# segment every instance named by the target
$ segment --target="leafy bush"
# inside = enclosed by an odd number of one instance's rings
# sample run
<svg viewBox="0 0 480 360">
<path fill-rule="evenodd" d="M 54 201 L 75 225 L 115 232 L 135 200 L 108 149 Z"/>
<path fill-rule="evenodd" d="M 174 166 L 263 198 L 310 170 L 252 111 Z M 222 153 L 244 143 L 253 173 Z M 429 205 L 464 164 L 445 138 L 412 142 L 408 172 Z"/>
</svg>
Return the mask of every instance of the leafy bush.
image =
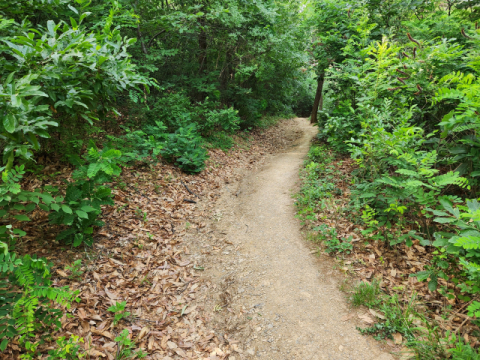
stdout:
<svg viewBox="0 0 480 360">
<path fill-rule="evenodd" d="M 132 130 L 128 128 L 125 128 L 126 133 L 122 136 L 118 136 L 106 135 L 109 140 L 108 147 L 112 147 L 118 149 L 122 154 L 119 160 L 122 163 L 127 163 L 131 161 L 145 161 L 149 156 L 154 161 L 161 151 L 168 136 L 167 131 L 167 127 L 160 121 L 156 121 L 154 125 L 150 124 L 144 125 L 141 130 Z"/>
<path fill-rule="evenodd" d="M 369 327 L 362 329 L 358 328 L 362 334 L 371 334 L 375 339 L 380 340 L 387 338 L 393 339 L 392 334 L 399 333 L 408 341 L 413 341 L 415 337 L 414 333 L 416 329 L 414 322 L 417 314 L 413 308 L 412 304 L 414 296 L 404 308 L 402 308 L 397 295 L 393 295 L 392 297 L 388 298 L 379 306 L 379 310 L 381 311 L 385 319 Z"/>
<path fill-rule="evenodd" d="M 130 337 L 128 330 L 124 329 L 115 339 L 115 342 L 117 342 L 118 349 L 117 352 L 117 359 L 121 360 L 125 360 L 133 358 L 137 358 L 141 359 L 147 356 L 141 349 L 135 351 L 135 343 Z"/>
<path fill-rule="evenodd" d="M 50 205 L 54 211 L 49 215 L 50 221 L 53 224 L 70 226 L 69 228 L 63 231 L 57 236 L 57 240 L 64 240 L 67 244 L 71 244 L 76 247 L 84 243 L 90 246 L 93 242 L 92 234 L 94 226 L 103 226 L 103 223 L 96 218 L 102 213 L 101 205 L 113 205 L 111 189 L 103 184 L 110 181 L 112 176 L 118 176 L 121 172 L 118 162 L 121 155 L 120 151 L 113 149 L 106 148 L 99 150 L 92 142 L 92 146 L 89 150 L 84 160 L 77 156 L 71 156 L 72 163 L 80 167 L 71 175 L 75 181 L 67 186 L 65 197 L 61 196 L 56 196 L 54 204 Z"/>
<path fill-rule="evenodd" d="M 339 241 L 338 237 L 333 237 L 330 239 L 325 241 L 326 248 L 325 251 L 327 253 L 344 253 L 349 254 L 353 248 L 353 246 L 351 243 L 352 238 L 351 236 L 348 238 L 343 238 Z"/>
<path fill-rule="evenodd" d="M 131 315 L 131 313 L 126 311 L 125 310 L 126 305 L 126 301 L 122 301 L 124 302 L 118 302 L 107 309 L 109 311 L 113 313 L 114 313 L 114 317 L 113 324 L 114 326 L 117 325 L 120 320 Z"/>
<path fill-rule="evenodd" d="M 65 337 L 59 337 L 56 341 L 58 348 L 48 351 L 49 356 L 46 360 L 75 360 L 83 358 L 87 356 L 83 351 L 80 344 L 84 342 L 83 338 L 79 338 L 79 337 L 75 335 L 71 335 L 67 341 Z"/>
<path fill-rule="evenodd" d="M 53 287 L 50 279 L 51 275 L 50 270 L 52 265 L 45 259 L 27 255 L 18 258 L 15 253 L 11 253 L 5 243 L 1 242 L 3 251 L 0 255 L 0 283 L 1 287 L 0 294 L 0 336 L 1 340 L 0 349 L 4 351 L 10 339 L 18 337 L 20 344 L 28 348 L 33 346 L 30 340 L 40 333 L 42 339 L 48 337 L 51 331 L 57 331 L 61 326 L 60 319 L 63 315 L 63 311 L 52 307 L 51 303 L 69 307 L 78 292 L 72 293 L 68 287 Z"/>
<path fill-rule="evenodd" d="M 207 152 L 202 146 L 203 142 L 202 138 L 198 135 L 196 125 L 192 124 L 184 128 L 180 127 L 174 134 L 169 134 L 165 147 L 160 151 L 163 158 L 170 162 L 173 162 L 177 165 L 184 171 L 188 173 L 196 173 L 202 171 L 205 166 L 205 162 L 208 157 Z"/>
<path fill-rule="evenodd" d="M 84 122 L 89 125 L 93 125 L 93 121 L 104 119 L 108 112 L 115 112 L 115 93 L 140 84 L 146 84 L 148 80 L 136 73 L 125 48 L 134 44 L 135 39 L 123 39 L 118 29 L 111 30 L 112 19 L 118 9 L 112 11 L 105 21 L 105 26 L 98 32 L 90 32 L 83 23 L 90 13 L 86 11 L 82 14 L 71 5 L 69 9 L 65 2 L 57 4 L 74 12 L 70 18 L 70 25 L 63 21 L 48 20 L 43 26 L 37 26 L 37 30 L 27 19 L 21 24 L 5 18 L 0 18 L 0 27 L 8 30 L 2 33 L 2 44 L 0 49 L 4 54 L 0 61 L 0 76 L 4 80 L 0 87 L 0 108 L 5 115 L 0 126 L 0 135 L 4 142 L 3 155 L 7 170 L 12 167 L 15 156 L 28 160 L 32 158 L 32 152 L 40 148 L 39 138 L 49 138 L 50 127 L 68 126 L 73 118 L 78 125 Z"/>
</svg>

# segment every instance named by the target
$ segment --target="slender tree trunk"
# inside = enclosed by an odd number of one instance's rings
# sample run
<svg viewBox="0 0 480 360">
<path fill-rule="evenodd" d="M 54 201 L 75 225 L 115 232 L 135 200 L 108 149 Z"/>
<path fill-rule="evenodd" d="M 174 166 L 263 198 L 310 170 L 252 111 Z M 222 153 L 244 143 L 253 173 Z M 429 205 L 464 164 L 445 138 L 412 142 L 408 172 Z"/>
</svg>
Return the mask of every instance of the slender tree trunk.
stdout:
<svg viewBox="0 0 480 360">
<path fill-rule="evenodd" d="M 199 61 L 199 74 L 201 74 L 206 70 L 207 52 L 207 37 L 206 33 L 204 29 L 205 24 L 205 20 L 203 16 L 200 21 L 201 28 L 198 36 L 199 50 L 198 63 Z"/>
<path fill-rule="evenodd" d="M 140 23 L 141 22 L 137 23 L 137 35 L 139 40 L 141 44 L 142 50 L 147 56 L 148 52 L 145 46 L 142 36 L 140 28 Z M 140 15 L 139 14 L 137 10 L 138 4 L 138 0 L 135 3 L 134 8 L 136 15 Z"/>
<path fill-rule="evenodd" d="M 317 114 L 320 107 L 320 110 L 324 109 L 323 108 L 323 93 L 322 95 L 324 80 L 324 73 L 322 73 L 318 79 L 318 82 L 316 94 L 312 111 L 311 118 L 311 122 L 312 124 L 317 123 Z"/>
</svg>

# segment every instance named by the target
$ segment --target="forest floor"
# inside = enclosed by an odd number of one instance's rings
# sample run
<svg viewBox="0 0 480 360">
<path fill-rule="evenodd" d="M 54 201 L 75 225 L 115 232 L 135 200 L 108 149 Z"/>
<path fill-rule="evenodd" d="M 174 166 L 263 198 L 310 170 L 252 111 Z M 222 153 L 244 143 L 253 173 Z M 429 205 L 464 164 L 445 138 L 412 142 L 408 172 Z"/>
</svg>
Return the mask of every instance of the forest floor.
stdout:
<svg viewBox="0 0 480 360">
<path fill-rule="evenodd" d="M 205 264 L 205 275 L 209 279 L 211 291 L 205 296 L 203 308 L 211 310 L 215 331 L 218 338 L 233 340 L 231 359 L 296 359 L 301 360 L 314 359 L 394 359 L 383 349 L 381 344 L 368 337 L 363 336 L 356 330 L 362 311 L 350 309 L 339 287 L 344 278 L 340 271 L 334 269 L 335 263 L 332 259 L 315 257 L 305 241 L 301 229 L 300 221 L 295 218 L 296 211 L 292 195 L 298 187 L 298 173 L 317 129 L 309 124 L 307 119 L 297 118 L 295 122 L 302 135 L 285 151 L 267 159 L 262 167 L 256 171 L 251 171 L 240 181 L 225 186 L 221 196 L 211 213 L 210 231 L 200 235 L 195 231 L 189 231 L 187 236 L 201 245 L 191 256 L 192 263 Z M 209 250 L 199 255 L 201 248 Z"/>
<path fill-rule="evenodd" d="M 298 189 L 298 174 L 316 130 L 306 119 L 283 120 L 267 130 L 256 130 L 247 137 L 239 137 L 234 148 L 226 153 L 220 150 L 210 150 L 206 169 L 198 175 L 186 175 L 173 165 L 160 162 L 125 168 L 121 177 L 112 185 L 116 205 L 105 207 L 102 218 L 106 225 L 96 233 L 93 247 L 72 248 L 54 240 L 59 229 L 48 224 L 47 214 L 36 210 L 24 229 L 28 234 L 17 246 L 18 253 L 35 253 L 52 261 L 53 286 L 66 286 L 79 291 L 79 303 L 75 302 L 62 319 L 62 330 L 53 337 L 76 335 L 83 338 L 88 359 L 119 360 L 119 345 L 114 339 L 126 328 L 137 346 L 144 349 L 152 360 L 191 359 L 228 360 L 251 359 L 299 360 L 316 359 L 393 359 L 377 342 L 355 330 L 363 311 L 350 309 L 339 286 L 345 278 L 331 258 L 314 256 L 302 233 L 292 196 Z M 70 179 L 73 168 L 57 160 L 50 160 L 46 165 L 42 180 L 35 176 L 27 177 L 23 185 L 30 191 L 48 184 L 58 186 Z M 109 308 L 119 302 L 126 302 L 124 318 L 116 323 Z M 21 350 L 14 340 L 0 358 L 17 359 Z M 55 346 L 52 342 L 40 346 L 39 351 L 44 354 Z M 79 260 L 82 266 L 71 267 L 72 262 Z"/>
</svg>

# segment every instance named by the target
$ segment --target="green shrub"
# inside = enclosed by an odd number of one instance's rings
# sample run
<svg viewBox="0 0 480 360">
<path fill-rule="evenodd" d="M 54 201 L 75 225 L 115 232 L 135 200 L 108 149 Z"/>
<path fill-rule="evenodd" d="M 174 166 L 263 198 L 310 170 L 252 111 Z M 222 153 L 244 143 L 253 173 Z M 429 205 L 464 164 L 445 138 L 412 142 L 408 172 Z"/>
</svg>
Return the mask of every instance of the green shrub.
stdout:
<svg viewBox="0 0 480 360">
<path fill-rule="evenodd" d="M 65 337 L 61 337 L 56 340 L 57 349 L 49 350 L 49 356 L 46 360 L 75 360 L 87 357 L 87 354 L 84 353 L 82 343 L 84 342 L 83 338 L 79 338 L 79 337 L 75 335 L 71 335 L 67 341 Z"/>
<path fill-rule="evenodd" d="M 126 305 L 126 301 L 122 301 L 124 302 L 118 302 L 113 305 L 107 309 L 109 311 L 115 314 L 114 315 L 113 325 L 116 326 L 120 320 L 127 317 L 131 315 L 131 313 L 126 311 L 125 310 Z"/>
<path fill-rule="evenodd" d="M 163 149 L 161 150 L 161 154 L 164 159 L 170 162 L 174 162 L 178 166 L 184 171 L 188 173 L 196 173 L 202 171 L 205 166 L 205 162 L 208 157 L 207 152 L 203 147 L 203 139 L 198 135 L 196 127 L 193 123 L 188 126 L 179 128 L 174 134 L 169 134 L 168 138 Z"/>
<path fill-rule="evenodd" d="M 45 259 L 27 255 L 18 258 L 15 253 L 11 253 L 5 243 L 1 242 L 3 251 L 0 255 L 0 337 L 0 351 L 4 351 L 10 340 L 18 337 L 20 344 L 28 349 L 35 348 L 31 341 L 38 344 L 37 339 L 33 340 L 40 333 L 40 339 L 48 339 L 52 331 L 60 330 L 61 324 L 60 319 L 63 315 L 63 311 L 52 306 L 52 302 L 69 308 L 70 304 L 79 292 L 72 293 L 68 287 L 53 287 L 51 280 L 51 264 Z"/>
<path fill-rule="evenodd" d="M 65 196 L 56 196 L 55 203 L 50 206 L 54 212 L 50 213 L 49 217 L 51 224 L 64 225 L 68 226 L 68 229 L 64 230 L 57 236 L 57 240 L 62 240 L 76 247 L 84 243 L 90 247 L 93 242 L 93 234 L 94 226 L 103 226 L 103 222 L 98 220 L 101 211 L 101 205 L 113 205 L 111 189 L 103 184 L 111 181 L 112 176 L 120 176 L 121 170 L 118 164 L 121 152 L 114 149 L 105 148 L 100 151 L 92 141 L 91 146 L 84 160 L 77 156 L 71 156 L 71 161 L 79 167 L 72 175 L 74 182 L 68 184 Z"/>
<path fill-rule="evenodd" d="M 380 320 L 379 322 L 369 327 L 362 329 L 358 328 L 361 333 L 373 335 L 375 339 L 380 340 L 387 338 L 393 339 L 392 335 L 396 333 L 400 333 L 404 339 L 408 342 L 414 341 L 415 337 L 414 333 L 416 328 L 413 322 L 416 318 L 417 314 L 413 309 L 412 304 L 415 298 L 413 296 L 410 302 L 406 304 L 405 308 L 402 308 L 399 302 L 397 294 L 387 298 L 380 304 L 379 309 L 383 315 L 382 315 L 385 319 Z"/>
<path fill-rule="evenodd" d="M 348 238 L 342 238 L 341 240 L 336 237 L 332 237 L 331 239 L 325 240 L 324 245 L 325 243 L 326 247 L 325 252 L 328 253 L 343 253 L 350 254 L 350 253 L 353 248 L 353 246 L 351 242 L 352 238 L 351 236 Z"/>
</svg>

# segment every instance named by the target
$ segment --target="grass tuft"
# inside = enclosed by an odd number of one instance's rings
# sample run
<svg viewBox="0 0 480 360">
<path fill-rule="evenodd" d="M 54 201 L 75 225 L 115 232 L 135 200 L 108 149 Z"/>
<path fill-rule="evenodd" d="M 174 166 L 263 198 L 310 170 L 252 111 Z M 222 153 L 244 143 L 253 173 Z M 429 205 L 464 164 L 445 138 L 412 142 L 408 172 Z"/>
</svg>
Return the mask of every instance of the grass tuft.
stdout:
<svg viewBox="0 0 480 360">
<path fill-rule="evenodd" d="M 381 298 L 380 281 L 375 278 L 371 283 L 363 282 L 358 283 L 354 288 L 354 291 L 351 297 L 351 301 L 354 306 L 359 306 L 363 305 L 371 308 L 377 305 L 381 302 Z"/>
</svg>

